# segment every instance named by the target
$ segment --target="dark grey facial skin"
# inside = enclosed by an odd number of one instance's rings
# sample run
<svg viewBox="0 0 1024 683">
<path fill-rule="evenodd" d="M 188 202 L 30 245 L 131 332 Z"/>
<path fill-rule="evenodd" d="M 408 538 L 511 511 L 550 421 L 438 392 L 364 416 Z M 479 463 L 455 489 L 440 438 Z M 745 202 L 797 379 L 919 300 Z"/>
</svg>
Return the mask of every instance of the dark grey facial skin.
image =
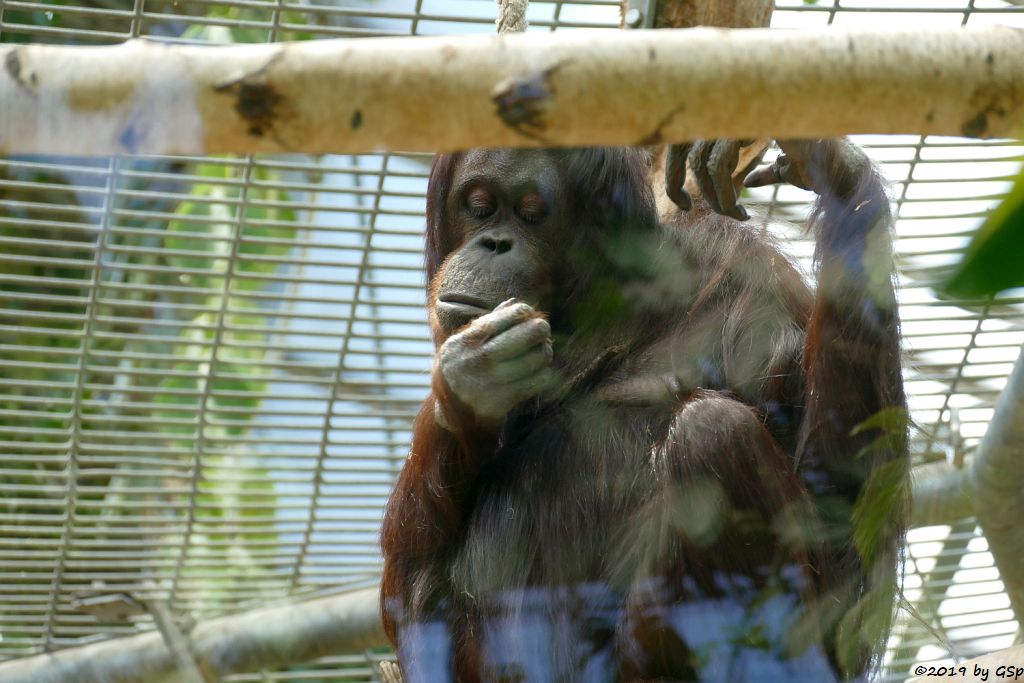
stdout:
<svg viewBox="0 0 1024 683">
<path fill-rule="evenodd" d="M 554 256 L 559 251 L 558 236 L 567 234 L 563 183 L 547 151 L 475 150 L 467 153 L 456 169 L 446 206 L 447 230 L 458 245 L 445 261 L 440 280 L 434 286 L 436 319 L 443 331 L 449 334 L 505 301 L 514 298 L 536 307 L 544 307 L 550 288 L 550 273 Z"/>
</svg>

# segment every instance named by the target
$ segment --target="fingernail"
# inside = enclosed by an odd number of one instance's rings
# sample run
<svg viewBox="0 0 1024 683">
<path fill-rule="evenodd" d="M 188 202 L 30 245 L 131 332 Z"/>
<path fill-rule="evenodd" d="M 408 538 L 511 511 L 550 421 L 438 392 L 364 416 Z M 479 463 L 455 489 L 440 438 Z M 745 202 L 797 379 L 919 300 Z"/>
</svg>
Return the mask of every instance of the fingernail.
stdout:
<svg viewBox="0 0 1024 683">
<path fill-rule="evenodd" d="M 741 205 L 736 205 L 736 211 L 738 219 L 742 221 L 746 221 L 750 218 L 749 214 L 745 208 L 745 207 Z"/>
</svg>

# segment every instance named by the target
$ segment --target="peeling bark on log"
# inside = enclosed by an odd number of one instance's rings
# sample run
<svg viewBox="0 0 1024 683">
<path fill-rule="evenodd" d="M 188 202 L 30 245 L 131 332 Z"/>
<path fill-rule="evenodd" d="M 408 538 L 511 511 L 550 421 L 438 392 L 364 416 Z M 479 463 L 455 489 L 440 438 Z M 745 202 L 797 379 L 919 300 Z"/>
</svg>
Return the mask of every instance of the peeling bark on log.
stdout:
<svg viewBox="0 0 1024 683">
<path fill-rule="evenodd" d="M 698 138 L 823 137 L 857 133 L 924 133 L 989 137 L 1008 136 L 1024 119 L 1024 30 L 999 27 L 978 30 L 870 32 L 699 29 L 442 38 L 387 38 L 219 47 L 168 46 L 140 40 L 112 47 L 3 46 L 0 51 L 0 154 L 188 153 L 286 151 L 353 153 L 384 150 L 451 150 L 482 146 L 531 146 L 613 144 L 652 144 Z"/>
</svg>

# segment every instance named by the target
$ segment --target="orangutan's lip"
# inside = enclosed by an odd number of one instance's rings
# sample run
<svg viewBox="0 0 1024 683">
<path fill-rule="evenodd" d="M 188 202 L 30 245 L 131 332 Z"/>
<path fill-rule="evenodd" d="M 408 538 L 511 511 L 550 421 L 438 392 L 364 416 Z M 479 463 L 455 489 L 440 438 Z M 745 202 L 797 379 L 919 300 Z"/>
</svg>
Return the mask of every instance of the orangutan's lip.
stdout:
<svg viewBox="0 0 1024 683">
<path fill-rule="evenodd" d="M 453 315 L 476 317 L 490 312 L 495 307 L 480 299 L 471 296 L 458 294 L 446 294 L 443 298 L 439 298 L 437 306 L 440 310 Z"/>
<path fill-rule="evenodd" d="M 491 309 L 464 303 L 443 301 L 439 301 L 437 306 L 439 310 L 455 313 L 466 314 L 470 314 L 477 316 L 488 313 Z"/>
<path fill-rule="evenodd" d="M 482 300 L 472 296 L 456 294 L 446 294 L 438 300 L 435 307 L 437 318 L 443 329 L 453 331 L 475 319 L 490 312 L 494 307 Z"/>
</svg>

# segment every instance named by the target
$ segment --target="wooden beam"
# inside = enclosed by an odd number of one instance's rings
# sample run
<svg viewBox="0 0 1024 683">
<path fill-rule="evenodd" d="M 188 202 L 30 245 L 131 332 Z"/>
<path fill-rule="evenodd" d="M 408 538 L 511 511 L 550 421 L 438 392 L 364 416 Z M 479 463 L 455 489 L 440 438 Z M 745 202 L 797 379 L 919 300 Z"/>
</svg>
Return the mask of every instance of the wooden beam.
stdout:
<svg viewBox="0 0 1024 683">
<path fill-rule="evenodd" d="M 112 47 L 0 46 L 0 154 L 61 154 L 267 152 L 351 153 L 390 150 L 453 150 L 480 146 L 633 145 L 706 138 L 831 137 L 854 133 L 923 133 L 988 137 L 1009 136 L 1024 119 L 1024 30 L 999 27 L 934 31 L 807 31 L 701 29 L 430 38 L 385 38 L 221 47 L 170 46 L 139 40 Z"/>
<path fill-rule="evenodd" d="M 378 611 L 379 588 L 371 588 L 335 596 L 254 610 L 246 613 L 200 622 L 188 635 L 192 654 L 206 681 L 217 681 L 233 673 L 273 669 L 333 654 L 356 652 L 387 645 Z M 173 654 L 158 632 L 146 633 L 0 663 L 0 682 L 9 683 L 181 683 Z"/>
</svg>

